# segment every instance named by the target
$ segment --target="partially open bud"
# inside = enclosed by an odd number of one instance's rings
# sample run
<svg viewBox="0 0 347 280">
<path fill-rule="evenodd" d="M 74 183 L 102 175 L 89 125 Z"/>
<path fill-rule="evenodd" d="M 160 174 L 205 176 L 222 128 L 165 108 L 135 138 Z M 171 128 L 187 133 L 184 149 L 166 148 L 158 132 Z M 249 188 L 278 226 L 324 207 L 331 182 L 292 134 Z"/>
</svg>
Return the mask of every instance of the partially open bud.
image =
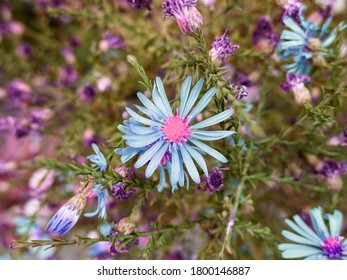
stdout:
<svg viewBox="0 0 347 280">
<path fill-rule="evenodd" d="M 135 230 L 135 223 L 131 217 L 125 217 L 118 222 L 117 227 L 119 231 L 125 235 L 128 235 L 134 232 Z"/>
<path fill-rule="evenodd" d="M 167 17 L 173 17 L 176 21 L 181 31 L 185 34 L 190 36 L 194 36 L 200 32 L 203 20 L 202 16 L 199 11 L 195 7 L 198 1 L 199 0 L 168 0 L 163 3 L 162 7 L 164 11 L 163 20 Z"/>
<path fill-rule="evenodd" d="M 313 53 L 312 61 L 313 59 L 313 64 L 317 66 L 322 66 L 326 67 L 327 66 L 327 62 L 326 62 L 325 58 L 317 53 L 315 53 L 314 55 Z"/>
</svg>

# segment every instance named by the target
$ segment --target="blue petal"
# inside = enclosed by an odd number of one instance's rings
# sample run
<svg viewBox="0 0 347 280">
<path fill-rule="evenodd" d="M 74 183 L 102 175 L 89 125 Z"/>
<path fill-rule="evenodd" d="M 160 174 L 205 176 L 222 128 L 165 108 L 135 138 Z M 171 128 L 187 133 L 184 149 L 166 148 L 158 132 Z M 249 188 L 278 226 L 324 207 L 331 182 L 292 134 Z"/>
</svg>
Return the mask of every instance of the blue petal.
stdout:
<svg viewBox="0 0 347 280">
<path fill-rule="evenodd" d="M 326 48 L 332 44 L 336 38 L 337 32 L 337 31 L 335 28 L 322 42 L 322 47 L 325 48 Z"/>
<path fill-rule="evenodd" d="M 149 178 L 154 172 L 158 167 L 158 166 L 164 155 L 167 150 L 169 143 L 165 143 L 159 150 L 155 155 L 150 161 L 147 167 L 145 174 L 146 178 Z"/>
<path fill-rule="evenodd" d="M 189 115 L 191 116 L 191 117 L 190 121 L 195 119 L 195 118 L 209 103 L 215 94 L 216 93 L 216 89 L 213 87 L 204 95 L 198 103 L 197 105 L 192 111 Z"/>
<path fill-rule="evenodd" d="M 189 95 L 191 84 L 192 78 L 189 76 L 188 76 L 183 83 L 181 88 L 180 99 L 180 106 L 179 111 L 181 117 L 181 112 L 183 112 Z"/>
<path fill-rule="evenodd" d="M 171 116 L 172 114 L 172 110 L 169 102 L 167 98 L 165 90 L 162 82 L 160 78 L 158 77 L 156 77 L 156 84 L 161 98 L 166 109 L 169 113 Z"/>
<path fill-rule="evenodd" d="M 195 183 L 198 184 L 200 183 L 200 177 L 196 167 L 190 155 L 187 151 L 185 147 L 182 145 L 180 148 L 181 154 L 183 159 L 183 163 L 184 163 L 190 176 Z"/>
<path fill-rule="evenodd" d="M 132 133 L 136 135 L 137 134 L 142 134 L 140 135 L 147 134 L 151 134 L 157 131 L 156 129 L 149 127 L 140 126 L 132 124 L 130 124 L 130 128 Z"/>
<path fill-rule="evenodd" d="M 136 120 L 141 123 L 152 126 L 164 126 L 161 123 L 151 120 L 141 116 L 135 112 L 131 109 L 127 107 L 126 109 L 129 114 Z"/>
<path fill-rule="evenodd" d="M 329 233 L 327 228 L 324 222 L 322 215 L 322 209 L 321 207 L 317 207 L 315 208 L 314 208 L 309 211 L 313 227 L 318 234 L 321 239 L 324 240 L 326 239 L 324 238 L 330 237 L 330 233 Z"/>
<path fill-rule="evenodd" d="M 163 166 L 159 167 L 160 174 L 160 178 L 159 183 L 157 188 L 160 193 L 164 188 L 165 186 L 166 177 L 165 179 L 165 171 L 163 167 L 161 167 Z"/>
<path fill-rule="evenodd" d="M 306 238 L 293 233 L 285 230 L 283 230 L 282 233 L 283 236 L 292 241 L 295 242 L 303 244 L 311 245 L 315 246 L 319 246 L 321 245 L 316 243 L 316 242 Z"/>
<path fill-rule="evenodd" d="M 208 154 L 218 160 L 224 163 L 228 162 L 228 160 L 220 153 L 207 145 L 203 143 L 198 140 L 197 140 L 190 138 L 189 137 L 189 141 Z"/>
<path fill-rule="evenodd" d="M 341 233 L 343 221 L 343 215 L 340 211 L 336 210 L 335 210 L 333 215 L 329 214 L 327 214 L 327 216 L 329 220 L 330 233 L 332 237 L 339 236 Z"/>
<path fill-rule="evenodd" d="M 145 147 L 155 142 L 160 138 L 161 138 L 162 134 L 161 132 L 155 132 L 155 133 L 144 135 L 139 136 L 137 135 L 123 135 L 122 138 L 127 140 L 126 143 L 129 146 L 135 148 L 140 148 Z"/>
<path fill-rule="evenodd" d="M 308 234 L 309 233 L 298 226 L 293 222 L 288 219 L 285 220 L 285 221 L 292 229 L 303 237 L 307 238 L 308 240 L 312 241 L 312 245 L 319 246 L 320 246 L 321 241 L 317 235 L 311 230 L 309 231 L 312 231 Z"/>
<path fill-rule="evenodd" d="M 230 118 L 234 111 L 233 109 L 228 109 L 216 115 L 198 123 L 190 127 L 193 129 L 197 129 L 206 127 L 211 126 L 215 124 L 219 123 L 229 118 Z"/>
<path fill-rule="evenodd" d="M 305 249 L 301 249 L 287 250 L 282 253 L 282 257 L 285 258 L 301 258 L 321 253 L 321 250 L 317 248 L 313 248 L 306 246 L 309 248 Z"/>
<path fill-rule="evenodd" d="M 163 113 L 161 114 L 165 116 L 164 120 L 166 120 L 168 115 L 169 115 L 169 111 L 167 111 L 159 94 L 158 91 L 156 84 L 154 84 L 152 96 L 153 101 L 156 106 L 156 107 Z"/>
<path fill-rule="evenodd" d="M 191 156 L 197 163 L 201 168 L 207 177 L 208 175 L 208 170 L 205 161 L 199 152 L 197 152 L 195 148 L 189 145 L 190 144 L 183 143 L 184 146 L 187 150 Z"/>
<path fill-rule="evenodd" d="M 163 144 L 164 142 L 164 140 L 161 140 L 156 143 L 143 154 L 141 155 L 137 161 L 134 166 L 135 168 L 139 168 L 141 167 L 149 161 L 157 152 Z"/>
<path fill-rule="evenodd" d="M 295 215 L 293 218 L 298 225 L 299 225 L 301 229 L 305 231 L 306 235 L 310 237 L 310 239 L 315 241 L 316 242 L 320 244 L 322 241 L 320 237 L 305 223 L 299 215 Z"/>
<path fill-rule="evenodd" d="M 288 250 L 298 250 L 300 249 L 305 250 L 310 249 L 308 250 L 312 249 L 316 250 L 317 248 L 309 246 L 302 245 L 298 244 L 288 243 L 283 243 L 278 246 L 278 249 L 283 251 Z"/>
<path fill-rule="evenodd" d="M 301 41 L 305 42 L 305 38 L 294 32 L 289 30 L 284 30 L 281 35 L 281 39 L 286 40 L 297 40 L 295 41 L 303 40 Z"/>
<path fill-rule="evenodd" d="M 172 151 L 172 162 L 170 176 L 170 180 L 172 185 L 174 185 L 178 182 L 180 173 L 180 164 L 179 155 L 178 151 L 174 148 Z"/>
<path fill-rule="evenodd" d="M 236 133 L 235 131 L 204 131 L 196 130 L 198 131 L 194 131 L 192 137 L 202 140 L 211 141 L 221 139 L 227 137 Z"/>
<path fill-rule="evenodd" d="M 159 110 L 145 95 L 139 92 L 137 95 L 138 97 L 145 107 L 146 107 L 151 111 L 152 111 L 157 115 L 163 117 L 161 118 L 165 118 L 165 116 L 162 111 Z"/>
<path fill-rule="evenodd" d="M 188 114 L 192 108 L 192 107 L 198 98 L 199 96 L 199 94 L 203 85 L 204 80 L 202 79 L 200 79 L 196 85 L 193 88 L 190 94 L 187 102 L 183 111 L 184 112 L 180 112 L 180 116 L 183 118 L 185 118 Z"/>
<path fill-rule="evenodd" d="M 306 38 L 307 36 L 300 26 L 291 18 L 287 16 L 283 19 L 284 24 L 290 28 L 292 30 L 298 34 L 303 38 Z"/>
</svg>

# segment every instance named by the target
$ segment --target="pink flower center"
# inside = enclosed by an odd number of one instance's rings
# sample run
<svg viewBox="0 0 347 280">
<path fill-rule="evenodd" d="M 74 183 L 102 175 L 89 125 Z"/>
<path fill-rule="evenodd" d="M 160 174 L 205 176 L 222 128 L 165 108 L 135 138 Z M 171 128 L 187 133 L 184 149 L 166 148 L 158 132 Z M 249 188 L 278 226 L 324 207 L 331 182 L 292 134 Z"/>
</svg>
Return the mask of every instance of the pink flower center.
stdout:
<svg viewBox="0 0 347 280">
<path fill-rule="evenodd" d="M 321 246 L 323 250 L 330 260 L 338 260 L 342 256 L 343 252 L 342 244 L 341 244 L 344 238 L 340 236 L 335 236 L 337 237 L 333 237 L 327 238 L 323 243 L 322 241 Z"/>
<path fill-rule="evenodd" d="M 182 142 L 182 141 L 186 142 L 190 134 L 190 129 L 188 123 L 188 119 L 183 119 L 182 117 L 178 116 L 171 116 L 164 122 L 164 126 L 162 129 L 165 135 L 166 140 L 178 144 Z"/>
</svg>

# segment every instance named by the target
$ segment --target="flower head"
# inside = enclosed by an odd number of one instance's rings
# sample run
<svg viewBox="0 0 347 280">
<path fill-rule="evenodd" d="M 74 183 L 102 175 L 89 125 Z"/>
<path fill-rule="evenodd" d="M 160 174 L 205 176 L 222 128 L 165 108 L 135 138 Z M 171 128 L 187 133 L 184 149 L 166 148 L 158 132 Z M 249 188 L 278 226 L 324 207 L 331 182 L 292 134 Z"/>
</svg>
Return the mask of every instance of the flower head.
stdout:
<svg viewBox="0 0 347 280">
<path fill-rule="evenodd" d="M 324 215 L 324 218 L 329 221 L 329 230 L 324 220 L 321 207 L 316 207 L 309 211 L 311 221 L 313 228 L 308 226 L 299 215 L 295 215 L 293 218 L 295 222 L 288 219 L 285 222 L 295 233 L 290 232 L 286 230 L 282 231 L 283 236 L 296 243 L 288 243 L 280 244 L 278 248 L 282 251 L 282 257 L 288 259 L 303 258 L 309 260 L 317 260 L 321 259 L 330 260 L 338 260 L 343 259 L 347 260 L 347 240 L 340 236 L 342 228 L 343 216 L 340 211 L 335 210 L 333 214 L 328 214 Z"/>
<path fill-rule="evenodd" d="M 78 73 L 74 67 L 70 65 L 67 65 L 67 66 L 60 69 L 58 74 L 59 76 L 59 81 L 62 86 L 70 87 L 75 85 L 78 79 Z"/>
<path fill-rule="evenodd" d="M 86 102 L 91 102 L 95 99 L 96 95 L 96 92 L 93 86 L 87 85 L 89 86 L 85 86 L 79 91 L 79 95 L 82 100 Z"/>
<path fill-rule="evenodd" d="M 228 170 L 228 168 L 223 168 L 215 167 L 217 168 L 213 168 L 209 173 L 207 177 L 205 177 L 203 176 L 201 184 L 199 184 L 199 188 L 204 191 L 207 190 L 211 194 L 216 191 L 220 190 L 224 186 L 224 182 L 223 181 L 225 176 L 224 175 L 222 172 L 223 171 Z"/>
<path fill-rule="evenodd" d="M 278 46 L 280 57 L 286 59 L 293 55 L 294 59 L 294 62 L 285 66 L 288 71 L 300 75 L 307 75 L 310 73 L 312 66 L 312 61 L 317 64 L 324 63 L 324 57 L 330 56 L 330 52 L 325 50 L 333 43 L 337 35 L 338 31 L 342 30 L 347 27 L 345 23 L 340 23 L 339 27 L 334 29 L 330 33 L 328 28 L 333 18 L 329 18 L 322 26 L 318 26 L 315 22 L 305 20 L 302 14 L 305 7 L 302 7 L 300 11 L 300 22 L 298 23 L 290 17 L 286 16 L 283 20 L 284 24 L 291 30 L 284 30 L 281 35 L 281 41 Z"/>
<path fill-rule="evenodd" d="M 319 165 L 317 169 L 318 173 L 322 175 L 325 179 L 329 190 L 334 191 L 339 191 L 341 190 L 343 186 L 343 182 L 341 176 L 342 175 L 346 173 L 347 173 L 347 165 L 344 161 L 337 162 L 329 160 L 327 160 L 323 162 L 323 163 Z"/>
<path fill-rule="evenodd" d="M 98 147 L 94 142 L 92 145 L 92 147 L 95 153 L 95 155 L 91 155 L 86 158 L 93 162 L 92 166 L 94 166 L 98 167 L 100 172 L 102 172 L 106 170 L 107 168 L 107 163 L 106 159 Z"/>
<path fill-rule="evenodd" d="M 277 4 L 284 8 L 283 17 L 289 16 L 290 17 L 299 23 L 300 21 L 300 16 L 299 12 L 300 10 L 304 5 L 301 0 L 276 0 Z"/>
<path fill-rule="evenodd" d="M 98 218 L 106 219 L 107 212 L 106 211 L 106 205 L 108 198 L 109 200 L 109 195 L 107 189 L 102 190 L 102 184 L 97 184 L 92 188 L 93 195 L 97 196 L 98 200 L 97 205 L 98 205 L 96 210 L 93 212 L 84 214 L 85 217 L 92 217 L 97 215 L 98 214 L 99 214 Z"/>
<path fill-rule="evenodd" d="M 141 116 L 130 108 L 125 108 L 131 117 L 117 128 L 125 134 L 123 138 L 126 142 L 127 147 L 122 149 L 118 148 L 114 152 L 122 155 L 121 159 L 123 163 L 136 156 L 139 156 L 134 166 L 137 169 L 147 164 L 145 175 L 148 179 L 158 168 L 160 172 L 160 181 L 158 187 L 159 192 L 163 189 L 166 181 L 165 174 L 167 170 L 173 191 L 177 188 L 178 183 L 180 187 L 184 187 L 184 182 L 189 183 L 187 174 L 189 174 L 193 181 L 199 185 L 200 179 L 199 173 L 193 160 L 193 158 L 208 177 L 208 172 L 206 164 L 201 154 L 207 154 L 222 162 L 227 162 L 227 160 L 223 155 L 200 141 L 212 141 L 224 138 L 236 132 L 230 131 L 208 131 L 199 129 L 208 127 L 221 122 L 231 117 L 234 110 L 230 109 L 222 112 L 203 121 L 192 124 L 198 115 L 208 104 L 216 93 L 215 88 L 211 88 L 200 100 L 194 108 L 193 106 L 198 98 L 201 89 L 203 85 L 203 79 L 200 79 L 190 92 L 192 78 L 188 77 L 183 83 L 180 96 L 181 104 L 174 115 L 166 95 L 164 87 L 160 78 L 157 78 L 152 95 L 153 102 L 147 98 L 144 94 L 138 93 L 138 97 L 145 107 L 135 105 L 138 110 L 148 117 Z M 187 171 L 184 170 L 184 165 Z"/>
<path fill-rule="evenodd" d="M 32 96 L 32 92 L 30 86 L 20 80 L 16 79 L 8 83 L 6 87 L 7 90 L 10 98 L 13 103 L 17 106 L 21 107 L 25 107 L 27 103 L 31 98 Z"/>
<path fill-rule="evenodd" d="M 126 188 L 126 184 L 122 182 L 120 182 L 111 187 L 111 193 L 117 198 L 122 201 L 124 201 L 126 200 L 133 194 L 134 190 L 135 189 L 131 188 L 127 190 Z"/>
<path fill-rule="evenodd" d="M 67 233 L 77 222 L 84 208 L 85 208 L 87 195 L 83 192 L 82 192 L 72 197 L 66 204 L 64 204 L 52 218 L 47 225 L 46 228 L 47 231 L 52 233 L 55 235 L 63 235 Z"/>
<path fill-rule="evenodd" d="M 287 81 L 283 83 L 280 85 L 282 89 L 286 92 L 292 91 L 294 96 L 295 101 L 300 105 L 302 105 L 310 102 L 311 98 L 311 96 L 309 90 L 305 87 L 304 83 L 310 81 L 310 78 L 307 76 L 296 75 L 296 74 L 288 72 L 286 76 Z"/>
<path fill-rule="evenodd" d="M 191 36 L 195 35 L 200 31 L 202 24 L 202 17 L 199 11 L 195 7 L 198 1 L 199 0 L 166 0 L 162 5 L 163 11 L 164 9 L 164 13 L 163 20 L 167 17 L 173 17 L 176 21 L 178 25 L 182 32 L 186 34 Z"/>
<path fill-rule="evenodd" d="M 269 44 L 272 49 L 276 46 L 279 40 L 279 39 L 278 35 L 274 32 L 270 21 L 267 17 L 263 16 L 261 16 L 257 21 L 256 26 L 252 34 L 252 42 L 255 46 L 259 44 L 263 41 L 265 41 Z"/>
<path fill-rule="evenodd" d="M 109 31 L 105 31 L 103 34 L 102 39 L 99 44 L 99 47 L 101 51 L 105 52 L 112 49 L 125 49 L 126 47 L 126 45 L 124 41 L 121 37 L 115 35 L 111 32 Z"/>
<path fill-rule="evenodd" d="M 220 37 L 215 37 L 215 39 L 212 44 L 212 48 L 209 53 L 211 58 L 212 62 L 217 64 L 217 65 L 221 64 L 224 65 L 226 58 L 231 55 L 237 50 L 239 49 L 239 45 L 232 45 L 232 44 L 227 36 L 227 30 L 225 30 L 225 33 Z"/>
</svg>

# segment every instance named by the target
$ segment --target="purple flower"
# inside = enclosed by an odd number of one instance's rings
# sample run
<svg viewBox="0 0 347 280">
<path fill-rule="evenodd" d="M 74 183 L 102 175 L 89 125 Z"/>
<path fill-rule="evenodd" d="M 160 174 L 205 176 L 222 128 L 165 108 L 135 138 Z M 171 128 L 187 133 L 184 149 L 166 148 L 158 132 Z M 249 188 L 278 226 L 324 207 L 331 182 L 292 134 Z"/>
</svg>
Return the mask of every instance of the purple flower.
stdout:
<svg viewBox="0 0 347 280">
<path fill-rule="evenodd" d="M 89 146 L 90 146 L 94 143 L 98 144 L 100 141 L 100 140 L 93 130 L 90 128 L 88 128 L 84 131 L 83 136 L 83 141 L 84 145 Z"/>
<path fill-rule="evenodd" d="M 247 87 L 243 85 L 239 85 L 231 84 L 230 85 L 231 90 L 235 93 L 235 98 L 238 100 L 244 99 L 243 98 L 248 96 Z"/>
<path fill-rule="evenodd" d="M 164 20 L 167 17 L 173 17 L 176 21 L 181 31 L 185 34 L 191 36 L 196 35 L 201 29 L 203 19 L 199 11 L 195 7 L 198 1 L 199 0 L 166 0 L 162 5 L 164 15 L 163 18 Z"/>
<path fill-rule="evenodd" d="M 30 127 L 28 125 L 24 124 L 17 124 L 15 127 L 14 133 L 16 138 L 22 138 L 26 136 L 30 133 Z"/>
<path fill-rule="evenodd" d="M 300 10 L 304 5 L 301 0 L 276 0 L 277 4 L 284 8 L 284 11 L 282 17 L 283 18 L 287 16 L 291 17 L 293 19 L 297 22 L 300 23 Z"/>
<path fill-rule="evenodd" d="M 347 173 L 347 165 L 346 163 L 342 161 L 336 162 L 329 160 L 327 160 L 318 166 L 317 171 L 320 174 L 325 178 L 327 185 L 328 189 L 333 192 L 335 192 L 340 191 L 343 185 L 342 178 L 341 180 L 341 175 Z"/>
<path fill-rule="evenodd" d="M 310 77 L 302 75 L 297 75 L 293 73 L 288 72 L 286 75 L 286 82 L 280 84 L 280 86 L 285 92 L 289 92 L 295 90 L 295 88 L 299 86 L 299 87 L 303 84 L 310 81 Z"/>
<path fill-rule="evenodd" d="M 135 189 L 131 188 L 127 190 L 126 188 L 126 184 L 122 182 L 120 182 L 115 185 L 111 187 L 111 193 L 117 198 L 122 201 L 124 201 L 126 200 L 133 194 L 134 190 Z"/>
<path fill-rule="evenodd" d="M 31 99 L 32 95 L 32 92 L 30 86 L 18 79 L 12 81 L 7 84 L 6 88 L 8 92 L 10 98 L 16 106 L 23 107 L 25 107 L 27 102 Z"/>
<path fill-rule="evenodd" d="M 126 47 L 126 45 L 124 41 L 121 37 L 115 35 L 109 31 L 105 31 L 103 34 L 102 39 L 99 43 L 99 47 L 101 51 L 105 52 L 112 49 L 125 49 Z"/>
<path fill-rule="evenodd" d="M 79 91 L 79 95 L 82 100 L 86 102 L 91 102 L 95 99 L 96 95 L 96 92 L 93 86 L 85 86 Z"/>
<path fill-rule="evenodd" d="M 0 132 L 2 132 L 13 128 L 15 123 L 15 119 L 13 117 L 9 116 L 8 116 L 4 118 L 1 118 L 0 121 Z"/>
<path fill-rule="evenodd" d="M 203 177 L 201 181 L 201 184 L 199 184 L 199 189 L 203 191 L 207 191 L 211 194 L 216 191 L 220 190 L 224 185 L 223 181 L 225 176 L 224 175 L 221 171 L 224 171 L 229 169 L 227 168 L 221 168 L 217 167 L 215 168 L 214 168 L 209 172 L 208 177 Z"/>
<path fill-rule="evenodd" d="M 52 112 L 50 109 L 36 109 L 32 111 L 30 115 L 30 123 L 31 127 L 33 130 L 37 130 L 42 129 L 46 122 L 47 121 L 52 118 L 53 113 Z"/>
<path fill-rule="evenodd" d="M 69 65 L 64 67 L 59 70 L 59 81 L 62 86 L 70 87 L 75 85 L 78 79 L 78 74 L 76 70 L 73 66 Z"/>
<path fill-rule="evenodd" d="M 255 28 L 252 35 L 253 39 L 252 42 L 255 46 L 256 45 L 263 40 L 267 40 L 271 47 L 275 47 L 279 41 L 279 36 L 275 33 L 274 32 L 270 22 L 265 16 L 261 16 L 258 20 Z"/>
<path fill-rule="evenodd" d="M 27 58 L 31 57 L 33 53 L 33 49 L 31 45 L 27 43 L 23 43 L 18 47 L 17 51 L 18 55 L 23 56 L 21 57 Z"/>
<path fill-rule="evenodd" d="M 225 30 L 224 34 L 220 37 L 215 37 L 215 39 L 212 44 L 212 48 L 209 53 L 212 61 L 213 63 L 224 65 L 226 58 L 231 55 L 237 50 L 239 49 L 239 45 L 232 45 L 229 38 L 227 36 L 227 30 Z"/>
<path fill-rule="evenodd" d="M 311 96 L 309 90 L 305 87 L 304 83 L 310 81 L 310 79 L 308 76 L 298 75 L 288 72 L 286 76 L 287 81 L 285 82 L 280 84 L 280 87 L 286 92 L 292 91 L 294 96 L 294 98 L 297 104 L 302 105 L 303 105 L 310 102 L 311 100 Z"/>
<path fill-rule="evenodd" d="M 320 168 L 319 167 L 318 173 L 322 175 L 327 178 L 335 178 L 347 172 L 347 165 L 345 162 L 341 161 L 337 162 L 329 160 L 326 160 Z"/>
<path fill-rule="evenodd" d="M 343 134 L 342 135 L 342 144 L 343 146 L 347 146 L 347 126 L 344 130 Z"/>
<path fill-rule="evenodd" d="M 126 0 L 126 2 L 130 4 L 133 8 L 140 9 L 146 9 L 151 10 L 151 7 L 150 6 L 152 1 L 150 0 Z"/>
<path fill-rule="evenodd" d="M 73 52 L 73 48 L 70 46 L 66 47 L 64 47 L 61 51 L 61 53 L 65 60 L 68 64 L 74 64 L 75 62 L 75 57 Z"/>
</svg>

